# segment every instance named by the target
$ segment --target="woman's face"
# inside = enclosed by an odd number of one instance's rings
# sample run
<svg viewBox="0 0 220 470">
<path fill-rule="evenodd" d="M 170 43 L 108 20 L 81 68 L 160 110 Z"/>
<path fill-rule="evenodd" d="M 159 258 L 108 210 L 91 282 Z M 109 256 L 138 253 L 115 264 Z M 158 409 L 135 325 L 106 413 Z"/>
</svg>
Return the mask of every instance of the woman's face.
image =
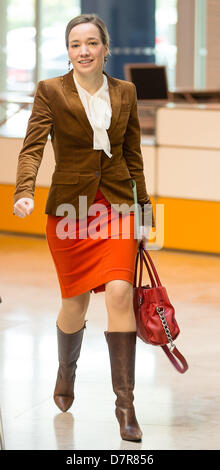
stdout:
<svg viewBox="0 0 220 470">
<path fill-rule="evenodd" d="M 81 74 L 86 74 L 102 72 L 103 68 L 104 56 L 108 55 L 108 45 L 104 45 L 101 39 L 100 32 L 97 26 L 92 23 L 82 23 L 72 28 L 69 35 L 69 39 L 68 54 L 74 68 L 74 70 Z"/>
</svg>

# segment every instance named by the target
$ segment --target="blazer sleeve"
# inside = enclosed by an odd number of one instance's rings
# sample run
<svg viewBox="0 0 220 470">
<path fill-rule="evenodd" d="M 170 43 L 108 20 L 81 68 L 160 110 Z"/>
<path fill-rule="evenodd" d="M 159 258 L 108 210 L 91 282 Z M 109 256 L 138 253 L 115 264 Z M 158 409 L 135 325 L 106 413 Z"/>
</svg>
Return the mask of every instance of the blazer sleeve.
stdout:
<svg viewBox="0 0 220 470">
<path fill-rule="evenodd" d="M 136 88 L 134 84 L 130 83 L 132 95 L 132 105 L 128 123 L 126 131 L 124 138 L 123 147 L 123 154 L 126 160 L 127 166 L 129 170 L 131 177 L 135 179 L 136 183 L 137 191 L 138 204 L 142 207 L 142 225 L 144 225 L 144 211 L 147 216 L 148 221 L 148 214 L 152 214 L 151 220 L 152 224 L 152 227 L 155 227 L 155 222 L 153 213 L 152 208 L 152 203 L 149 196 L 147 192 L 144 173 L 144 167 L 140 144 L 141 140 L 141 136 L 140 125 L 138 117 L 137 108 L 137 99 Z"/>
<path fill-rule="evenodd" d="M 40 81 L 37 86 L 31 115 L 29 119 L 25 139 L 24 137 L 23 146 L 19 154 L 18 159 L 15 188 L 13 200 L 15 204 L 19 198 L 25 197 L 34 198 L 35 184 L 38 171 L 42 160 L 44 148 L 47 141 L 48 135 L 51 131 L 53 124 L 53 115 L 48 100 L 45 81 Z"/>
</svg>

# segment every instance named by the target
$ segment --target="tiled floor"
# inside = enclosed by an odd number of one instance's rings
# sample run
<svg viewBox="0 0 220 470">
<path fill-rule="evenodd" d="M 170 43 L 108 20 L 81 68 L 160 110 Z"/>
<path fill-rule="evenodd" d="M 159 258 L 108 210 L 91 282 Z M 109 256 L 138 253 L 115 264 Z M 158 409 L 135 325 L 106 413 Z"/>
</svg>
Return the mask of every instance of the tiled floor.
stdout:
<svg viewBox="0 0 220 470">
<path fill-rule="evenodd" d="M 161 278 L 176 309 L 176 316 L 182 332 L 175 343 L 186 357 L 190 367 L 185 375 L 178 374 L 160 349 L 148 346 L 137 339 L 135 403 L 136 414 L 143 433 L 142 443 L 134 443 L 121 440 L 118 425 L 114 413 L 115 396 L 112 391 L 108 351 L 104 335 L 107 324 L 107 315 L 104 293 L 92 294 L 87 314 L 87 322 L 81 354 L 78 364 L 74 403 L 68 413 L 61 413 L 54 403 L 52 398 L 57 369 L 56 318 L 60 304 L 60 296 L 55 272 L 46 241 L 39 238 L 20 237 L 0 235 L 0 295 L 3 301 L 0 305 L 0 401 L 6 449 L 81 449 L 141 449 L 220 449 L 220 400 L 219 396 L 220 378 L 220 307 L 220 257 L 164 251 L 151 252 Z"/>
</svg>

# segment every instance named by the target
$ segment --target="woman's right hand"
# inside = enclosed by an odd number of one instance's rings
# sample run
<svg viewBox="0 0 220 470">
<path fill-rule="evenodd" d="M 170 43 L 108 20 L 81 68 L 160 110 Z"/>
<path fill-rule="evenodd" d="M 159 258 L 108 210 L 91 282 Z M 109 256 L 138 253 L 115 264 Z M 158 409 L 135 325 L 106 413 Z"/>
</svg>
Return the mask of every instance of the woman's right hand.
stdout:
<svg viewBox="0 0 220 470">
<path fill-rule="evenodd" d="M 34 200 L 30 198 L 21 198 L 14 204 L 13 213 L 19 217 L 24 218 L 32 213 L 34 209 Z"/>
</svg>

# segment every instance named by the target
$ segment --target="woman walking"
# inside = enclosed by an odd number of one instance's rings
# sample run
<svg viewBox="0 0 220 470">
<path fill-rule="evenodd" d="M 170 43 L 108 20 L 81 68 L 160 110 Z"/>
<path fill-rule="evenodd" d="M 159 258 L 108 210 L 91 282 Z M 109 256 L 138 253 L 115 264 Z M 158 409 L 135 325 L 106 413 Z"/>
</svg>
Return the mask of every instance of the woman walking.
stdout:
<svg viewBox="0 0 220 470">
<path fill-rule="evenodd" d="M 85 328 L 85 318 L 91 294 L 105 291 L 105 299 L 108 316 L 108 329 L 104 332 L 109 350 L 113 390 L 117 397 L 115 413 L 118 420 L 122 439 L 140 441 L 142 433 L 136 418 L 134 404 L 136 333 L 136 323 L 133 308 L 133 280 L 138 241 L 135 235 L 134 213 L 128 209 L 134 204 L 131 179 L 136 181 L 138 201 L 142 209 L 142 239 L 146 239 L 143 225 L 145 205 L 151 202 L 146 190 L 140 146 L 140 128 L 137 113 L 136 89 L 132 83 L 110 77 L 104 70 L 104 65 L 110 52 L 108 31 L 102 20 L 96 14 L 83 14 L 74 18 L 67 24 L 65 36 L 69 62 L 74 67 L 65 75 L 38 82 L 33 107 L 22 149 L 19 155 L 14 200 L 14 213 L 21 218 L 31 214 L 34 208 L 34 192 L 37 173 L 42 159 L 44 147 L 50 133 L 56 162 L 45 211 L 47 215 L 46 237 L 56 269 L 60 287 L 62 303 L 57 320 L 57 330 L 59 366 L 54 393 L 55 404 L 63 411 L 67 411 L 73 403 L 75 375 Z M 97 219 L 90 208 L 97 204 L 100 209 L 99 222 L 101 227 L 98 238 L 96 230 Z M 87 198 L 86 209 L 81 203 L 81 197 Z M 126 209 L 117 207 L 122 204 L 128 205 Z M 74 208 L 74 218 L 70 209 Z"/>
</svg>

